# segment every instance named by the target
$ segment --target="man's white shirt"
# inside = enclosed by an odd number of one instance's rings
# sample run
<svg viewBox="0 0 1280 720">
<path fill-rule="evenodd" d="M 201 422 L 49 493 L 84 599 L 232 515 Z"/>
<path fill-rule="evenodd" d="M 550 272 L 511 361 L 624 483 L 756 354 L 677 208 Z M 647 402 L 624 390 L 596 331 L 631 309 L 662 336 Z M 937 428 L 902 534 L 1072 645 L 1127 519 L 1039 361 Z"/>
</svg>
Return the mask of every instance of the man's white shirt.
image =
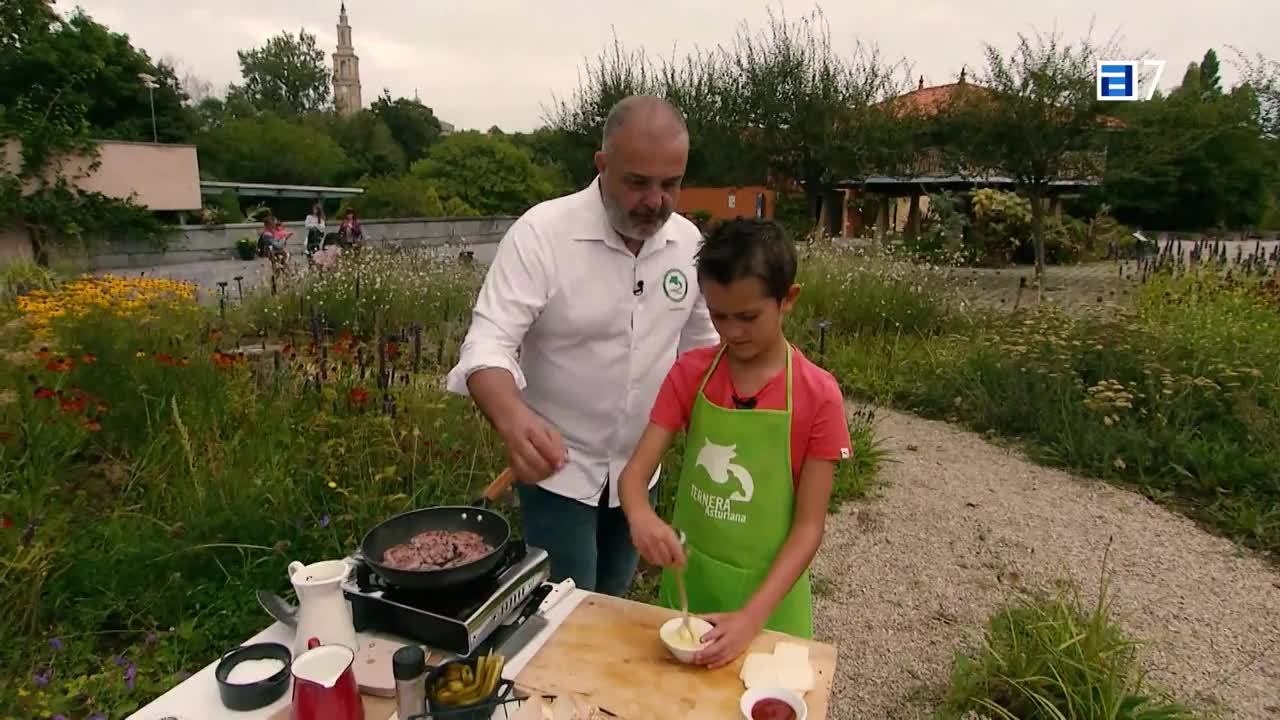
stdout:
<svg viewBox="0 0 1280 720">
<path fill-rule="evenodd" d="M 529 406 L 561 433 L 569 454 L 569 464 L 540 485 L 549 491 L 595 506 L 603 489 L 610 488 L 609 506 L 619 506 L 616 482 L 646 425 L 657 393 L 679 352 L 719 343 L 698 284 L 694 258 L 702 238 L 698 229 L 680 214 L 673 214 L 661 230 L 647 241 L 638 255 L 632 254 L 607 220 L 597 179 L 583 191 L 539 204 L 519 218 L 503 237 L 480 291 L 458 364 L 450 372 L 446 383 L 451 392 L 466 395 L 469 375 L 483 368 L 509 369 Z"/>
</svg>

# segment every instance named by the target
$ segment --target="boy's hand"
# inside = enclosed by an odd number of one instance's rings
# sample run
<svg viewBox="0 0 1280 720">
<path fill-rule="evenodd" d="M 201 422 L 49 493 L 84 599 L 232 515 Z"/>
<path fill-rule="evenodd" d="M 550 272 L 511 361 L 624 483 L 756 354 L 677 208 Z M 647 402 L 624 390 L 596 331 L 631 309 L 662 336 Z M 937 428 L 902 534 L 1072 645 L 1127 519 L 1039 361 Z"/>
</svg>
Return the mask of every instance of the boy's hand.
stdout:
<svg viewBox="0 0 1280 720">
<path fill-rule="evenodd" d="M 649 508 L 642 512 L 636 513 L 637 517 L 629 522 L 633 544 L 646 562 L 659 567 L 676 567 L 683 566 L 685 562 L 684 550 L 674 529 Z"/>
<path fill-rule="evenodd" d="M 708 644 L 694 657 L 694 663 L 705 666 L 710 669 L 717 669 L 730 664 L 745 652 L 763 629 L 766 619 L 759 617 L 751 611 L 744 609 L 732 613 L 714 614 L 703 616 L 706 620 L 716 627 L 701 637 L 701 642 Z"/>
</svg>

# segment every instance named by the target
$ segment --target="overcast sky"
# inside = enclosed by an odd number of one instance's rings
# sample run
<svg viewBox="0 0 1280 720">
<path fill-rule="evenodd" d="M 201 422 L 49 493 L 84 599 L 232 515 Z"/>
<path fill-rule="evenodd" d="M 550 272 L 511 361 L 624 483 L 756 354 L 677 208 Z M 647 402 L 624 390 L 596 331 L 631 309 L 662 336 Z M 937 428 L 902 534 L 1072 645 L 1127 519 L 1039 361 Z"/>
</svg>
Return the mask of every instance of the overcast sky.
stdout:
<svg viewBox="0 0 1280 720">
<path fill-rule="evenodd" d="M 441 118 L 461 128 L 527 130 L 540 124 L 543 106 L 576 87 L 578 71 L 585 57 L 594 57 L 616 31 L 623 43 L 663 55 L 694 47 L 711 47 L 731 39 L 740 20 L 762 28 L 769 8 L 780 5 L 770 0 L 651 0 L 647 2 L 562 0 L 347 0 L 366 106 L 387 86 L 395 96 L 418 94 Z M 1057 27 L 1069 38 L 1082 37 L 1093 20 L 1095 39 L 1104 40 L 1119 32 L 1127 49 L 1169 62 L 1163 85 L 1176 84 L 1189 61 L 1198 60 L 1209 46 L 1217 48 L 1228 84 L 1236 79 L 1230 46 L 1280 59 L 1280 0 L 1124 0 L 845 0 L 822 3 L 836 48 L 850 48 L 857 39 L 877 44 L 885 56 L 909 59 L 928 85 L 953 81 L 963 65 L 981 63 L 983 42 L 1009 47 L 1019 32 Z M 236 50 L 256 46 L 280 31 L 306 27 L 330 54 L 336 44 L 337 0 L 57 0 L 56 8 L 66 13 L 77 4 L 113 30 L 126 33 L 153 57 L 179 60 L 180 72 L 192 72 L 220 87 L 240 79 Z M 807 14 L 815 5 L 791 0 L 783 6 L 791 17 Z"/>
</svg>

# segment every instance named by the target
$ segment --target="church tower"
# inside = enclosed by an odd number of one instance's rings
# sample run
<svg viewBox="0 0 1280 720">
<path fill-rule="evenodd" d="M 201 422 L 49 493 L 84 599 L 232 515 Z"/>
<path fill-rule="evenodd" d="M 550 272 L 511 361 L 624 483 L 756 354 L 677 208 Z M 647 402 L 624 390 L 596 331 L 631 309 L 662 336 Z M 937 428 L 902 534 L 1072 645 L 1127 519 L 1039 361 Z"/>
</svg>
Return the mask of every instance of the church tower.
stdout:
<svg viewBox="0 0 1280 720">
<path fill-rule="evenodd" d="M 351 32 L 344 1 L 341 6 L 337 29 L 338 41 L 337 50 L 333 56 L 334 70 L 333 80 L 335 108 L 339 116 L 348 116 L 363 109 L 359 71 L 359 58 L 355 55 L 351 37 Z"/>
</svg>

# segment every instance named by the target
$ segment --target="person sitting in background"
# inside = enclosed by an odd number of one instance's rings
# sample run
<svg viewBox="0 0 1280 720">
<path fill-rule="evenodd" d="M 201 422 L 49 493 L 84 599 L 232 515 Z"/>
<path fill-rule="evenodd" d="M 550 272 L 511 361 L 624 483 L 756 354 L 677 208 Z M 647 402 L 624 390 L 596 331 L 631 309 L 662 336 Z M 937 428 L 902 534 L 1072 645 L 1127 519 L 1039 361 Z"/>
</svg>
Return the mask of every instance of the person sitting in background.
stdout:
<svg viewBox="0 0 1280 720">
<path fill-rule="evenodd" d="M 342 243 L 354 246 L 358 246 L 363 240 L 363 232 L 359 221 L 354 210 L 348 208 L 339 229 L 339 239 Z"/>
<path fill-rule="evenodd" d="M 275 225 L 275 221 L 273 217 L 269 215 L 263 218 L 263 227 L 261 228 L 258 236 L 257 249 L 259 257 L 267 257 L 271 253 L 272 247 L 273 233 Z"/>
<path fill-rule="evenodd" d="M 304 224 L 306 235 L 306 254 L 308 258 L 324 248 L 325 218 L 322 204 L 318 202 L 313 205 L 310 213 L 306 217 Z"/>
<path fill-rule="evenodd" d="M 275 220 L 274 225 L 270 233 L 270 254 L 273 258 L 278 257 L 282 258 L 287 262 L 288 258 L 287 243 L 293 233 L 287 230 L 281 221 Z"/>
</svg>

